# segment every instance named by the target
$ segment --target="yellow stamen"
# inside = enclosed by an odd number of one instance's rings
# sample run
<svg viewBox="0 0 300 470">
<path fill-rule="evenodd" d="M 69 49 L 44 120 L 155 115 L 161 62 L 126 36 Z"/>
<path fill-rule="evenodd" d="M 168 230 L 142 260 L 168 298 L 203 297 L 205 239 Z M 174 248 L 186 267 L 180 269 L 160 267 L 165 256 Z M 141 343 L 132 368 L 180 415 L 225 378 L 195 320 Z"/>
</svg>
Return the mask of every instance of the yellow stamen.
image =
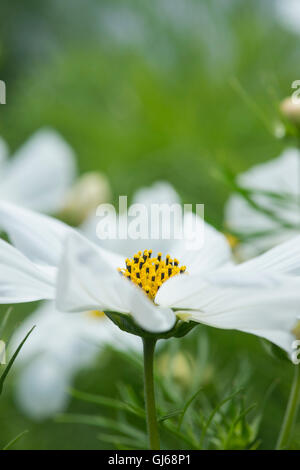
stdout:
<svg viewBox="0 0 300 470">
<path fill-rule="evenodd" d="M 98 318 L 103 318 L 105 315 L 103 311 L 93 310 L 89 311 L 87 313 L 89 317 Z"/>
<path fill-rule="evenodd" d="M 162 253 L 158 253 L 157 257 L 152 257 L 152 250 L 145 250 L 143 253 L 139 252 L 134 255 L 132 259 L 126 259 L 125 264 L 125 268 L 118 268 L 118 270 L 123 276 L 127 278 L 135 284 L 143 289 L 147 296 L 152 300 L 154 299 L 158 290 L 163 283 L 170 278 L 178 274 L 181 274 L 185 272 L 186 268 L 185 266 L 180 266 L 177 259 L 171 259 L 170 255 L 167 255 L 165 259 L 162 258 Z"/>
<path fill-rule="evenodd" d="M 232 249 L 236 248 L 236 247 L 239 243 L 239 239 L 231 233 L 225 232 L 225 237 L 226 237 L 229 244 Z"/>
</svg>

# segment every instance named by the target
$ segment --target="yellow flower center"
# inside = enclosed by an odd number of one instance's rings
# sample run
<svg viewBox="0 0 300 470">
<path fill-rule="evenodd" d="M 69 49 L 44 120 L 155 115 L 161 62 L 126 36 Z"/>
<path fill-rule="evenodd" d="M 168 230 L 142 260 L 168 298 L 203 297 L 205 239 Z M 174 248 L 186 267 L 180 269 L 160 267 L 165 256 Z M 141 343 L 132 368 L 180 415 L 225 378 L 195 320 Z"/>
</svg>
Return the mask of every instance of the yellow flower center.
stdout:
<svg viewBox="0 0 300 470">
<path fill-rule="evenodd" d="M 153 301 L 161 285 L 168 279 L 178 274 L 181 274 L 185 272 L 186 268 L 185 266 L 180 266 L 178 259 L 171 259 L 170 255 L 167 255 L 166 258 L 162 259 L 162 254 L 158 253 L 156 257 L 152 257 L 152 250 L 145 250 L 143 253 L 139 252 L 132 257 L 125 260 L 126 266 L 125 268 L 118 268 L 119 272 L 138 286 L 142 288 L 149 298 Z"/>
</svg>

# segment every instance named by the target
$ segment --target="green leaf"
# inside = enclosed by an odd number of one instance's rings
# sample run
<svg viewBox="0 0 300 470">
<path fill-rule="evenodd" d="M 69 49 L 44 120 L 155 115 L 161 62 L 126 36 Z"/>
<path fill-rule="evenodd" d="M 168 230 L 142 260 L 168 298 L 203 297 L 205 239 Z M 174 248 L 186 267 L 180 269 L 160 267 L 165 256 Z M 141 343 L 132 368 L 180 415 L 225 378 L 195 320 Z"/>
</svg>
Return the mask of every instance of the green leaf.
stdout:
<svg viewBox="0 0 300 470">
<path fill-rule="evenodd" d="M 132 449 L 136 449 L 143 450 L 148 448 L 148 446 L 147 441 L 141 442 L 136 441 L 138 440 L 131 440 L 120 435 L 114 435 L 106 434 L 102 433 L 104 434 L 98 434 L 97 438 L 101 441 L 109 444 L 113 444 L 116 448 L 120 448 L 121 445 L 125 450 L 125 448 L 129 450 Z"/>
<path fill-rule="evenodd" d="M 132 404 L 115 399 L 109 398 L 104 396 L 100 396 L 88 393 L 82 392 L 71 388 L 70 393 L 73 397 L 83 401 L 92 403 L 107 407 L 124 411 L 131 413 L 144 419 L 145 415 L 144 410 Z"/>
<path fill-rule="evenodd" d="M 182 414 L 183 412 L 183 410 L 181 409 L 179 410 L 174 410 L 158 418 L 158 421 L 161 422 L 165 421 L 172 418 Z"/>
<path fill-rule="evenodd" d="M 172 434 L 181 441 L 186 443 L 190 449 L 198 449 L 198 444 L 194 441 L 193 437 L 186 433 L 185 433 L 178 431 L 177 426 L 174 426 L 171 422 L 167 421 L 164 421 L 161 423 L 166 430 Z"/>
<path fill-rule="evenodd" d="M 183 409 L 182 414 L 179 421 L 178 426 L 178 430 L 180 430 L 184 417 L 188 409 L 194 400 L 202 390 L 202 388 L 198 390 L 197 390 L 195 394 L 193 394 L 191 398 L 187 401 Z"/>
<path fill-rule="evenodd" d="M 4 382 L 7 377 L 9 372 L 13 365 L 19 353 L 27 339 L 34 329 L 35 327 L 34 325 L 19 345 L 9 362 L 5 369 L 0 378 L 0 395 L 2 394 Z"/>
<path fill-rule="evenodd" d="M 260 445 L 261 445 L 262 441 L 261 439 L 257 439 L 256 441 L 249 446 L 249 450 L 257 450 Z M 300 447 L 296 448 L 299 449 L 299 448 Z"/>
<path fill-rule="evenodd" d="M 121 399 L 125 402 L 130 404 L 134 409 L 138 411 L 139 414 L 143 414 L 143 417 L 145 417 L 145 411 L 143 405 L 141 407 L 139 398 L 134 390 L 131 385 L 127 385 L 123 383 L 119 383 L 121 384 L 118 384 L 118 389 Z"/>
<path fill-rule="evenodd" d="M 14 438 L 7 444 L 6 445 L 2 450 L 8 450 L 20 439 L 26 434 L 28 433 L 28 430 L 25 430 L 19 434 Z"/>
<path fill-rule="evenodd" d="M 240 394 L 242 390 L 240 389 L 229 396 L 220 402 L 214 409 L 211 413 L 202 431 L 202 434 L 200 440 L 200 448 L 202 448 L 205 437 L 211 423 L 213 419 L 218 412 L 225 404 L 229 402 L 235 397 L 239 394 Z"/>
<path fill-rule="evenodd" d="M 146 434 L 132 426 L 127 423 L 118 421 L 104 417 L 100 416 L 85 415 L 75 414 L 61 414 L 56 417 L 56 422 L 63 423 L 68 423 L 85 424 L 98 427 L 106 428 L 112 431 L 120 432 L 135 439 L 141 439 L 146 440 Z"/>
<path fill-rule="evenodd" d="M 261 107 L 257 103 L 251 96 L 238 79 L 238 78 L 234 76 L 229 81 L 229 83 L 232 88 L 237 94 L 244 102 L 250 110 L 256 117 L 264 126 L 267 131 L 274 137 L 274 131 L 270 123 L 272 122 Z"/>
<path fill-rule="evenodd" d="M 246 410 L 242 411 L 238 417 L 233 421 L 230 427 L 224 447 L 225 451 L 227 448 L 231 438 L 233 437 L 234 431 L 236 427 L 249 413 L 251 411 L 255 408 L 256 408 L 256 404 L 252 404 L 254 405 L 249 406 Z"/>
</svg>

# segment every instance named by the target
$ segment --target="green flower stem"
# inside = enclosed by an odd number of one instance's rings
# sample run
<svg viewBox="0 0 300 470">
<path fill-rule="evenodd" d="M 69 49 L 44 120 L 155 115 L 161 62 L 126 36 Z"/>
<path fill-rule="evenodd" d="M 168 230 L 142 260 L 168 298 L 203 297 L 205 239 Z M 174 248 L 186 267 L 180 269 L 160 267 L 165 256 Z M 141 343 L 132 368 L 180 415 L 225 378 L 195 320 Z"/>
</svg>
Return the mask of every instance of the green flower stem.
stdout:
<svg viewBox="0 0 300 470">
<path fill-rule="evenodd" d="M 280 432 L 276 447 L 277 450 L 286 449 L 290 441 L 291 436 L 297 415 L 300 399 L 300 366 L 296 365 L 294 369 L 294 376 L 292 386 L 288 403 L 283 423 Z"/>
<path fill-rule="evenodd" d="M 146 414 L 147 422 L 147 426 L 149 441 L 149 445 L 150 449 L 155 450 L 160 450 L 160 444 L 158 426 L 156 414 L 155 397 L 154 389 L 153 368 L 154 353 L 156 341 L 156 339 L 148 338 L 143 338 L 144 367 L 144 377 L 145 399 Z"/>
</svg>

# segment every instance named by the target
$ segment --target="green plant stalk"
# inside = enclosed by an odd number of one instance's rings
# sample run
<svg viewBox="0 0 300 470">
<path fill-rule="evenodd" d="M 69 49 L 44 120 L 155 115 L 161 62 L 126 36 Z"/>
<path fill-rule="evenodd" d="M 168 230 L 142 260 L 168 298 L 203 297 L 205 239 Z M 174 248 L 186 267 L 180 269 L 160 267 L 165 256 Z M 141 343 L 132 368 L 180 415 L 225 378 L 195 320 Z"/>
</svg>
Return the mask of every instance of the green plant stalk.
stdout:
<svg viewBox="0 0 300 470">
<path fill-rule="evenodd" d="M 153 368 L 154 354 L 156 339 L 152 338 L 143 338 L 144 371 L 144 381 L 145 399 L 145 403 L 147 426 L 149 442 L 149 446 L 151 450 L 160 450 L 160 443 L 156 410 L 155 400 L 154 385 Z"/>
<path fill-rule="evenodd" d="M 296 365 L 294 369 L 294 376 L 290 394 L 285 415 L 277 442 L 276 449 L 279 450 L 287 448 L 291 438 L 291 434 L 293 430 L 299 406 L 300 398 L 300 366 Z"/>
</svg>

